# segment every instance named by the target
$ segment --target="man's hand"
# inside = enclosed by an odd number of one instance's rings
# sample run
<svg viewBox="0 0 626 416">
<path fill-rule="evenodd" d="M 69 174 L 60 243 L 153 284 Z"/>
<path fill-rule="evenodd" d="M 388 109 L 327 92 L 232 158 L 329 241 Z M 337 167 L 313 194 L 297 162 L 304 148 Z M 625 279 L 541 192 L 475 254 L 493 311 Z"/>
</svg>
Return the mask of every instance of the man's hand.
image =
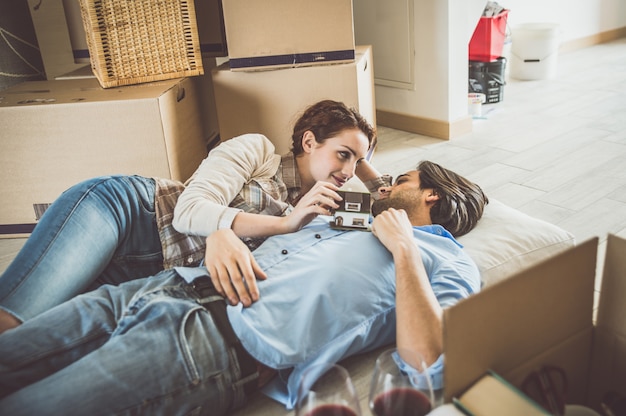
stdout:
<svg viewBox="0 0 626 416">
<path fill-rule="evenodd" d="M 247 307 L 259 299 L 259 294 L 256 279 L 266 280 L 267 276 L 257 263 L 249 249 L 236 235 L 231 229 L 223 229 L 215 232 L 206 238 L 205 264 L 216 290 L 226 298 L 233 306 L 240 302 Z"/>
<path fill-rule="evenodd" d="M 443 335 L 442 322 L 443 312 L 433 291 L 421 257 L 419 246 L 413 236 L 413 231 L 411 223 L 405 211 L 389 208 L 376 216 L 372 226 L 372 231 L 393 256 L 396 269 L 396 343 L 399 348 L 413 349 L 419 352 L 430 366 L 443 351 Z M 418 365 L 409 361 L 412 366 Z"/>
<path fill-rule="evenodd" d="M 372 224 L 372 232 L 392 254 L 402 244 L 414 244 L 412 225 L 406 212 L 402 209 L 398 210 L 390 208 L 376 216 Z"/>
</svg>

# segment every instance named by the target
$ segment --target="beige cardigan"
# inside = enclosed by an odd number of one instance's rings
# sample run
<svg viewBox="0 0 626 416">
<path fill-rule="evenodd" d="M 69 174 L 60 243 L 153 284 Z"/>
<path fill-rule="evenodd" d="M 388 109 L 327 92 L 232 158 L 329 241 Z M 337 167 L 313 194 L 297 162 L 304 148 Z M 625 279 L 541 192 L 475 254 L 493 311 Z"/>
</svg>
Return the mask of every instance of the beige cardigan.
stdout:
<svg viewBox="0 0 626 416">
<path fill-rule="evenodd" d="M 276 174 L 282 158 L 275 153 L 275 147 L 266 137 L 260 134 L 245 134 L 226 141 L 214 148 L 188 181 L 185 189 L 179 198 L 174 211 L 173 226 L 180 233 L 195 235 L 206 236 L 219 229 L 230 228 L 235 217 L 241 210 L 227 206 L 252 178 L 271 178 Z"/>
</svg>

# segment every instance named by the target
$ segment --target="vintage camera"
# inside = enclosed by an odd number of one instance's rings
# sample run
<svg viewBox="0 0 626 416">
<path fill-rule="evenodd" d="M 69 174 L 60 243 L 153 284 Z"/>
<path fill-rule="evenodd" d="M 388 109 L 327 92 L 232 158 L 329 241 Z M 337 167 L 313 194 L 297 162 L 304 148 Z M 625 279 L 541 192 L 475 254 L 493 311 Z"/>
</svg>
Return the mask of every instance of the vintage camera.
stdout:
<svg viewBox="0 0 626 416">
<path fill-rule="evenodd" d="M 337 229 L 356 230 L 370 230 L 371 195 L 369 193 L 346 191 L 338 191 L 337 193 L 342 197 L 342 201 L 338 202 L 340 206 L 334 211 L 333 217 L 333 221 L 330 222 L 330 226 Z"/>
</svg>

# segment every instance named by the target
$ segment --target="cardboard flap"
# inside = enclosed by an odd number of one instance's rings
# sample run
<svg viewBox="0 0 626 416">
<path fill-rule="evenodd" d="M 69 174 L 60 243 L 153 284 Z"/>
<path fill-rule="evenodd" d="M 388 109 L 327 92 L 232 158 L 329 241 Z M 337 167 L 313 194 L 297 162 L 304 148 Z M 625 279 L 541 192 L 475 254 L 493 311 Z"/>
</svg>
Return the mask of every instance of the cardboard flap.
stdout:
<svg viewBox="0 0 626 416">
<path fill-rule="evenodd" d="M 147 99 L 151 100 L 163 94 L 181 83 L 181 79 L 167 80 L 107 89 L 101 88 L 96 78 L 72 78 L 55 81 L 31 81 L 19 84 L 3 92 L 4 98 L 0 102 L 0 107 L 10 107 L 65 104 L 73 104 L 85 102 L 102 102 Z"/>
<path fill-rule="evenodd" d="M 615 391 L 622 395 L 626 395 L 626 304 L 624 300 L 626 289 L 626 240 L 612 235 L 608 235 L 606 252 L 594 341 L 593 361 L 590 367 L 590 381 L 589 404 L 597 407 L 607 392 Z"/>
<path fill-rule="evenodd" d="M 609 234 L 608 237 L 601 289 L 597 320 L 597 325 L 610 331 L 622 337 L 626 337 L 626 302 L 623 301 L 626 294 L 626 240 Z"/>
<path fill-rule="evenodd" d="M 490 369 L 504 375 L 510 370 L 555 345 L 593 326 L 592 320 L 593 298 L 598 238 L 594 238 L 487 288 L 444 312 L 445 398 L 446 403 Z"/>
</svg>

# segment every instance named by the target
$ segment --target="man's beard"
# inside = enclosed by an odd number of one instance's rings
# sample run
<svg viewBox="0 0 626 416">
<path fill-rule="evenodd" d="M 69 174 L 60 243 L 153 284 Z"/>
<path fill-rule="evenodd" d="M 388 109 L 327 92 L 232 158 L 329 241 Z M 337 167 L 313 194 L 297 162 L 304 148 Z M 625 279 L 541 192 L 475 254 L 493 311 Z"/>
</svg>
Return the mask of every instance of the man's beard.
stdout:
<svg viewBox="0 0 626 416">
<path fill-rule="evenodd" d="M 375 217 L 382 212 L 390 208 L 406 210 L 405 211 L 409 214 L 415 209 L 420 200 L 419 196 L 422 192 L 410 191 L 398 192 L 392 197 L 388 197 L 384 199 L 375 200 L 371 208 L 372 215 Z"/>
<path fill-rule="evenodd" d="M 371 208 L 371 212 L 374 217 L 375 217 L 392 206 L 392 204 L 390 204 L 390 198 L 385 198 L 387 199 L 375 200 L 373 203 Z"/>
</svg>

